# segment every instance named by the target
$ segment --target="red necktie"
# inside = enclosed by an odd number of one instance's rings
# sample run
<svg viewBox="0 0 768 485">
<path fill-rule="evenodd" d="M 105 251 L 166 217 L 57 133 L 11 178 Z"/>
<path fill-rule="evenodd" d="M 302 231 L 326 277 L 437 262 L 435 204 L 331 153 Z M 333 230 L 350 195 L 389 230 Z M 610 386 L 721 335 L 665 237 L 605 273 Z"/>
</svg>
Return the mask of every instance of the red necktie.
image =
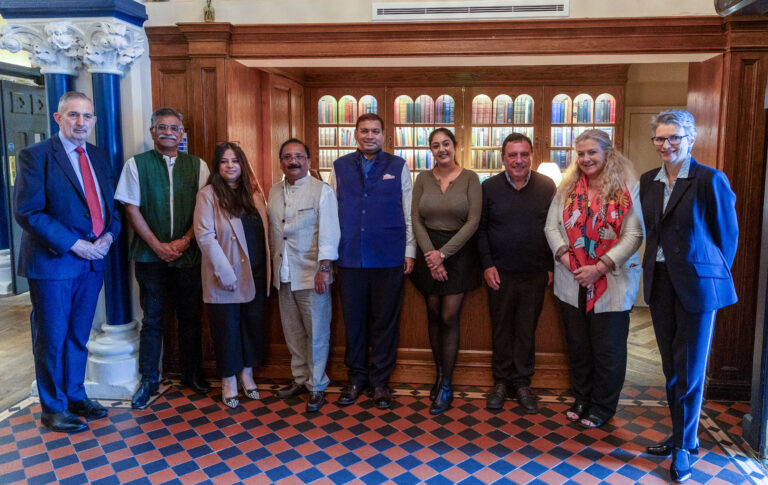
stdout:
<svg viewBox="0 0 768 485">
<path fill-rule="evenodd" d="M 94 235 L 99 236 L 103 230 L 103 220 L 95 184 L 91 172 L 87 157 L 83 148 L 79 146 L 75 148 L 79 155 L 79 161 L 83 184 L 87 203 L 91 217 L 93 232 Z"/>
</svg>

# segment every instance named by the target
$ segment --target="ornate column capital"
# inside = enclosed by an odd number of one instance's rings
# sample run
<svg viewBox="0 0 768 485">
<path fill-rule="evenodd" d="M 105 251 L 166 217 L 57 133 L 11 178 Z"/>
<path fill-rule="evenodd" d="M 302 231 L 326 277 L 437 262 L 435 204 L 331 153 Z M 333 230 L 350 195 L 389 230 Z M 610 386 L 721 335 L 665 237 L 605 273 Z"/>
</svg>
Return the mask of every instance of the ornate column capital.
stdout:
<svg viewBox="0 0 768 485">
<path fill-rule="evenodd" d="M 81 66 L 81 59 L 84 45 L 82 33 L 72 22 L 64 21 L 55 21 L 46 23 L 34 22 L 22 24 L 8 24 L 0 28 L 0 47 L 15 53 L 21 50 L 28 51 L 32 66 L 41 68 L 41 74 L 59 74 L 74 75 Z"/>
<path fill-rule="evenodd" d="M 33 66 L 40 67 L 42 74 L 58 74 L 75 75 L 77 70 L 85 66 L 89 73 L 105 73 L 123 75 L 134 61 L 145 53 L 145 38 L 141 28 L 119 21 L 74 21 L 54 20 L 52 21 L 35 21 L 18 24 L 8 24 L 0 28 L 0 47 L 13 52 L 23 50 L 28 52 Z"/>
<path fill-rule="evenodd" d="M 89 73 L 105 73 L 122 75 L 128 70 L 133 62 L 144 54 L 145 50 L 144 46 L 145 38 L 141 29 L 125 23 L 100 21 L 90 23 L 84 26 L 86 44 L 84 49 L 83 62 Z"/>
</svg>

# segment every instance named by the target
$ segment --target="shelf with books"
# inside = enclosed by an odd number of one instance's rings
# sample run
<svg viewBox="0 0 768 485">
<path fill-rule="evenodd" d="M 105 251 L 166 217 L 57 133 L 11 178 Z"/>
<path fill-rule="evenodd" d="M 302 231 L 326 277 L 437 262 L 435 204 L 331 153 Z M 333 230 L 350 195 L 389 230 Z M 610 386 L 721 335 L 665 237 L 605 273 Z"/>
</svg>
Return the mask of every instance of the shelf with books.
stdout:
<svg viewBox="0 0 768 485">
<path fill-rule="evenodd" d="M 528 94 L 520 94 L 515 97 L 503 93 L 498 95 L 492 100 L 488 94 L 478 94 L 472 98 L 472 123 L 470 143 L 471 153 L 469 162 L 472 169 L 480 171 L 485 170 L 497 171 L 503 168 L 501 158 L 501 147 L 505 138 L 511 133 L 516 132 L 524 134 L 533 140 L 534 132 L 534 98 Z"/>
<path fill-rule="evenodd" d="M 394 132 L 392 143 L 394 154 L 405 159 L 414 176 L 420 171 L 432 168 L 433 162 L 428 140 L 430 134 L 436 127 L 445 127 L 455 133 L 456 101 L 450 94 L 441 94 L 434 98 L 428 94 L 420 94 L 414 98 L 407 94 L 400 94 L 395 97 L 392 104 Z"/>
<path fill-rule="evenodd" d="M 604 92 L 589 92 L 570 93 L 561 91 L 554 94 L 551 98 L 550 127 L 547 142 L 548 158 L 559 165 L 561 170 L 565 170 L 574 159 L 573 146 L 574 140 L 585 131 L 591 129 L 600 129 L 606 132 L 616 143 L 617 127 L 617 100 L 614 95 Z"/>
</svg>

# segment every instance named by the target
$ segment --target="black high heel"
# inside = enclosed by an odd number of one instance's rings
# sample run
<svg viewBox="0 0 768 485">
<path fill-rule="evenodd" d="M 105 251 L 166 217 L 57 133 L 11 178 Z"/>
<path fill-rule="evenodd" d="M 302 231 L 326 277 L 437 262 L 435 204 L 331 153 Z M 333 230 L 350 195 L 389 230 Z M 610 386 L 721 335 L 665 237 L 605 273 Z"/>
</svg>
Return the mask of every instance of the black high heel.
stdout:
<svg viewBox="0 0 768 485">
<path fill-rule="evenodd" d="M 451 381 L 448 379 L 443 379 L 440 386 L 435 399 L 430 408 L 430 414 L 436 415 L 442 413 L 450 408 L 453 398 L 453 393 Z"/>
<path fill-rule="evenodd" d="M 435 400 L 440 389 L 443 378 L 443 374 L 439 367 L 438 368 L 436 374 L 436 380 L 430 391 L 430 395 L 429 396 L 431 401 L 435 401 Z"/>
</svg>

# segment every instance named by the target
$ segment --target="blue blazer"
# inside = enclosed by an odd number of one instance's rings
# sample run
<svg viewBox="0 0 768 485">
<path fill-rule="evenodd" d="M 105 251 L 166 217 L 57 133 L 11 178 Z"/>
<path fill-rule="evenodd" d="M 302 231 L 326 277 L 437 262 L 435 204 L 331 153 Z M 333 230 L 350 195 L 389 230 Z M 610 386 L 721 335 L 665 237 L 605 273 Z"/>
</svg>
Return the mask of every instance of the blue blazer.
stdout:
<svg viewBox="0 0 768 485">
<path fill-rule="evenodd" d="M 37 279 L 71 279 L 89 270 L 104 271 L 105 260 L 87 261 L 68 251 L 78 239 L 93 240 L 92 223 L 85 196 L 61 141 L 57 135 L 24 149 L 19 154 L 15 191 L 15 217 L 23 231 L 19 252 L 18 274 L 23 277 Z M 86 149 L 98 181 L 104 201 L 106 215 L 104 232 L 110 232 L 116 238 L 120 230 L 119 215 L 114 203 L 114 192 L 116 181 L 106 154 L 94 145 L 86 144 Z"/>
<path fill-rule="evenodd" d="M 644 173 L 640 182 L 640 196 L 647 237 L 643 262 L 644 272 L 644 294 L 646 301 L 650 301 L 658 245 L 662 247 L 672 285 L 684 309 L 689 312 L 702 312 L 713 311 L 736 302 L 737 298 L 730 269 L 736 253 L 738 238 L 738 227 L 735 206 L 736 197 L 731 188 L 727 178 L 721 171 L 699 164 L 692 158 L 688 177 L 677 179 L 666 209 L 662 214 L 664 183 L 654 180 L 661 168 Z"/>
</svg>

